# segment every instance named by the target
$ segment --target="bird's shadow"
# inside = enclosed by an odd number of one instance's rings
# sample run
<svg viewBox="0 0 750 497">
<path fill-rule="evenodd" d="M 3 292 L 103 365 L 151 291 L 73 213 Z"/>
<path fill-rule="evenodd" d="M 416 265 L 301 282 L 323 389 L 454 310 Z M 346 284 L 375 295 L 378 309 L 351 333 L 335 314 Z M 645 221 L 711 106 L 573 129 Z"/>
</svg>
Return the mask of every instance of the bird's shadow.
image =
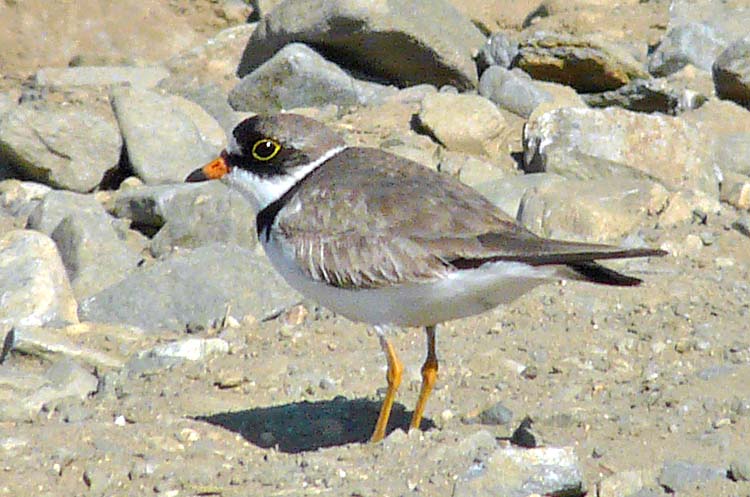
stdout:
<svg viewBox="0 0 750 497">
<path fill-rule="evenodd" d="M 239 411 L 219 413 L 193 418 L 236 432 L 255 445 L 265 448 L 275 447 L 280 451 L 288 453 L 296 453 L 316 450 L 320 448 L 367 442 L 370 437 L 379 413 L 380 402 L 364 399 L 349 400 L 342 396 L 338 396 L 333 399 L 313 402 L 304 401 L 276 406 L 261 407 Z M 397 429 L 408 430 L 411 415 L 402 404 L 394 403 L 388 425 L 387 434 Z M 420 429 L 424 430 L 436 427 L 434 421 L 423 418 Z"/>
</svg>

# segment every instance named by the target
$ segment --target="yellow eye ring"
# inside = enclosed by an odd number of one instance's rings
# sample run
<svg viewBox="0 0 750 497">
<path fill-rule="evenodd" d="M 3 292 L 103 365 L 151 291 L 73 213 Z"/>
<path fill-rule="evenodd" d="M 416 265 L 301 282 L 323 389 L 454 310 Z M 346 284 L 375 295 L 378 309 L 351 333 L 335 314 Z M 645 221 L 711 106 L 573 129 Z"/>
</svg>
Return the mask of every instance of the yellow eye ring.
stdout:
<svg viewBox="0 0 750 497">
<path fill-rule="evenodd" d="M 252 156 L 259 161 L 268 161 L 272 159 L 277 155 L 281 148 L 281 145 L 277 142 L 271 139 L 263 139 L 256 141 L 251 150 Z"/>
</svg>

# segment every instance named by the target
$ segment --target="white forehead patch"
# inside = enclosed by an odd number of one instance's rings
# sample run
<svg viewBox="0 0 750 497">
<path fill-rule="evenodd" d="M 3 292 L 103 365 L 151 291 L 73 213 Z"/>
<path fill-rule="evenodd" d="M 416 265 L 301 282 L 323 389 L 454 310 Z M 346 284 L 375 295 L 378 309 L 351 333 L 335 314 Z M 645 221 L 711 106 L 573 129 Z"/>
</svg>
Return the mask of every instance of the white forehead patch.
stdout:
<svg viewBox="0 0 750 497">
<path fill-rule="evenodd" d="M 237 142 L 233 132 L 228 134 L 228 143 L 226 149 L 229 154 L 238 155 L 242 153 L 241 149 Z"/>
</svg>

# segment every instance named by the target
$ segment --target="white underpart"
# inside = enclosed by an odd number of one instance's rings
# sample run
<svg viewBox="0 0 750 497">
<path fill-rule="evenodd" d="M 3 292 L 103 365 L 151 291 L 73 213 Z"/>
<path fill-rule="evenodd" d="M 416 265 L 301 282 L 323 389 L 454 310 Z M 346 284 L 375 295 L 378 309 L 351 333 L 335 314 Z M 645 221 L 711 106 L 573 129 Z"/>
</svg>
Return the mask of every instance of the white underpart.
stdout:
<svg viewBox="0 0 750 497">
<path fill-rule="evenodd" d="M 559 279 L 559 268 L 555 266 L 542 266 L 536 267 L 516 262 L 492 262 L 475 269 L 455 271 L 444 278 L 425 283 L 399 285 L 375 289 L 341 289 L 310 278 L 297 266 L 289 248 L 273 230 L 269 241 L 261 240 L 267 255 L 276 269 L 293 288 L 324 306 L 352 320 L 378 325 L 405 326 L 426 326 L 481 313 L 502 304 L 509 303 L 544 282 Z"/>
<path fill-rule="evenodd" d="M 342 146 L 331 149 L 314 161 L 289 170 L 289 174 L 278 176 L 259 176 L 238 167 L 232 168 L 229 174 L 225 175 L 222 180 L 231 188 L 239 192 L 250 201 L 256 211 L 259 212 L 270 204 L 277 200 L 306 175 L 337 154 L 344 150 L 346 146 Z M 230 154 L 238 147 L 231 137 L 227 149 Z"/>
</svg>

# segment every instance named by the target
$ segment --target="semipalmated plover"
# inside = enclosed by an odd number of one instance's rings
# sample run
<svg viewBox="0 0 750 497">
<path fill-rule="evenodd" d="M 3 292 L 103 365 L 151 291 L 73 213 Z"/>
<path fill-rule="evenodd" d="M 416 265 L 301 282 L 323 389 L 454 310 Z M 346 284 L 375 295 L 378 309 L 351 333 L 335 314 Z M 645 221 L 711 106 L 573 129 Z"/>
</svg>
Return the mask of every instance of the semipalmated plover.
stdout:
<svg viewBox="0 0 750 497">
<path fill-rule="evenodd" d="M 257 234 L 272 264 L 295 290 L 351 320 L 373 324 L 387 359 L 387 391 L 371 440 L 383 439 L 395 395 L 400 384 L 403 367 L 385 331 L 389 326 L 426 328 L 427 356 L 422 369 L 422 386 L 409 428 L 418 428 L 439 370 L 434 341 L 437 323 L 477 314 L 509 302 L 545 282 L 568 278 L 615 286 L 636 286 L 642 281 L 599 265 L 597 260 L 664 255 L 664 251 L 647 248 L 626 249 L 612 246 L 545 239 L 530 232 L 474 190 L 455 179 L 398 156 L 374 148 L 348 147 L 335 132 L 317 121 L 294 114 L 249 117 L 234 128 L 227 147 L 217 159 L 187 176 L 187 182 L 221 179 L 248 199 L 257 209 Z"/>
</svg>

